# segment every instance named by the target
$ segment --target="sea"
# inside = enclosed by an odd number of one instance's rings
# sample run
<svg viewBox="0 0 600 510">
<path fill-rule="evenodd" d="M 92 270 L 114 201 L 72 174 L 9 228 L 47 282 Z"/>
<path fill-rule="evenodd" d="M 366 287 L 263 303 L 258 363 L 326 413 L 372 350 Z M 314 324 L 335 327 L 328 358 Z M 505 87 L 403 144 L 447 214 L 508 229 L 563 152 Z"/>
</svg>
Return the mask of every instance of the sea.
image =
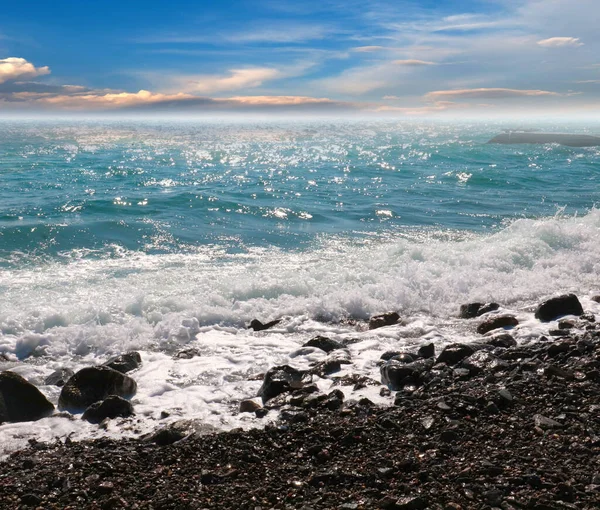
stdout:
<svg viewBox="0 0 600 510">
<path fill-rule="evenodd" d="M 178 420 L 189 420 L 222 430 L 263 426 L 277 417 L 272 411 L 263 419 L 237 412 L 240 400 L 256 396 L 262 372 L 284 363 L 303 369 L 327 356 L 317 349 L 299 349 L 317 334 L 340 340 L 355 339 L 348 347 L 352 361 L 337 375 L 360 374 L 379 380 L 378 358 L 387 350 L 412 350 L 433 341 L 438 349 L 451 342 L 477 340 L 476 322 L 457 318 L 460 303 L 495 301 L 521 321 L 512 333 L 519 342 L 533 342 L 553 326 L 537 323 L 532 313 L 538 302 L 557 293 L 576 292 L 585 309 L 600 316 L 600 305 L 591 299 L 600 292 L 600 149 L 544 145 L 495 145 L 485 143 L 504 129 L 527 127 L 556 132 L 600 134 L 600 123 L 476 121 L 414 121 L 383 119 L 248 119 L 35 118 L 0 120 L 0 370 L 11 370 L 31 381 L 56 405 L 61 388 L 43 383 L 50 372 L 65 367 L 76 371 L 132 349 L 140 352 L 143 366 L 131 374 L 139 386 L 133 401 L 136 417 L 97 426 L 63 412 L 32 423 L 0 424 L 0 455 L 25 446 L 29 440 L 50 441 L 104 436 L 137 437 Z M 389 311 L 399 311 L 404 323 L 371 331 L 364 327 L 370 316 Z M 365 396 L 385 405 L 394 399 L 380 396 L 378 386 L 356 391 L 344 385 L 347 398 Z M 270 330 L 256 332 L 247 328 L 252 319 L 282 321 Z M 195 348 L 197 356 L 179 360 L 177 352 Z M 322 392 L 332 389 L 332 379 L 318 379 Z"/>
</svg>

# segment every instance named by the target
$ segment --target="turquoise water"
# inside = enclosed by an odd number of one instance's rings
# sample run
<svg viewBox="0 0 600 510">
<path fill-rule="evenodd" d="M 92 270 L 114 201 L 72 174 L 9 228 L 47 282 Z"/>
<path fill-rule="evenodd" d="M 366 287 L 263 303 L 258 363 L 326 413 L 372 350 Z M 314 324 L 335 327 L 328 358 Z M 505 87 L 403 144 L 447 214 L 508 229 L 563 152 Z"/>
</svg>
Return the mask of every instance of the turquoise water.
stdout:
<svg viewBox="0 0 600 510">
<path fill-rule="evenodd" d="M 515 219 L 587 214 L 600 200 L 600 149 L 592 148 L 488 145 L 484 143 L 505 126 L 488 124 L 424 124 L 386 121 L 229 123 L 154 121 L 5 121 L 0 124 L 0 179 L 0 260 L 4 267 L 17 267 L 25 262 L 79 257 L 118 256 L 122 250 L 149 253 L 190 253 L 204 246 L 217 246 L 233 253 L 253 247 L 277 247 L 285 250 L 306 249 L 332 237 L 363 239 L 419 236 L 425 232 L 482 233 L 498 231 Z M 571 132 L 588 132 L 591 126 L 568 126 Z M 550 125 L 543 128 L 562 131 L 564 126 Z"/>
</svg>

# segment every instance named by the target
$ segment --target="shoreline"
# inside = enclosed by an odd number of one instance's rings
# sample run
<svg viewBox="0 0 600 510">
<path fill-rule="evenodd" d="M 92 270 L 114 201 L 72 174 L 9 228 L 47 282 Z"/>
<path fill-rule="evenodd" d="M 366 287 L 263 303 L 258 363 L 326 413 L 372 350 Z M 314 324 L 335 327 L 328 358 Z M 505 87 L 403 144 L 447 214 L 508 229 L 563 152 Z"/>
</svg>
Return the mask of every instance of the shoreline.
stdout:
<svg viewBox="0 0 600 510">
<path fill-rule="evenodd" d="M 579 318 L 569 317 L 557 322 L 558 329 L 532 343 L 517 345 L 506 331 L 497 330 L 482 336 L 470 353 L 457 354 L 457 349 L 437 352 L 435 360 L 414 354 L 382 362 L 391 391 L 382 384 L 379 388 L 395 405 L 379 406 L 366 398 L 348 399 L 336 388 L 324 395 L 310 383 L 284 392 L 264 404 L 279 411 L 279 419 L 263 428 L 215 433 L 197 427 L 142 439 L 100 439 L 79 442 L 31 443 L 30 448 L 12 453 L 0 466 L 0 506 L 6 508 L 300 508 L 394 509 L 523 508 L 541 509 L 597 508 L 600 504 L 600 326 L 590 313 Z M 368 381 L 345 380 L 358 386 Z"/>
</svg>

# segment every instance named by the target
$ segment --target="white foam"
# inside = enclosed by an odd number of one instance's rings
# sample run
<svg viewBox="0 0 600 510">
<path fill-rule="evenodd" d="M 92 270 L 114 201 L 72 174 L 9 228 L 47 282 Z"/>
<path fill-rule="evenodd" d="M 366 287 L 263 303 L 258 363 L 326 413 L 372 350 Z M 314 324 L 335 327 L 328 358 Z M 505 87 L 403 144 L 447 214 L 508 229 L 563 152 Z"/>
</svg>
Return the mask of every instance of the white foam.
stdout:
<svg viewBox="0 0 600 510">
<path fill-rule="evenodd" d="M 105 431 L 80 421 L 57 416 L 26 425 L 8 424 L 0 426 L 0 450 L 7 451 L 24 445 L 29 437 L 48 440 L 69 435 L 75 439 L 99 434 L 136 436 L 170 420 L 193 417 L 220 428 L 257 426 L 265 423 L 249 415 L 236 415 L 238 400 L 255 396 L 261 381 L 248 379 L 276 364 L 289 363 L 302 368 L 325 355 L 315 350 L 290 357 L 310 338 L 318 334 L 340 339 L 350 337 L 362 340 L 349 346 L 353 364 L 345 367 L 342 374 L 356 372 L 379 379 L 377 360 L 384 350 L 415 347 L 430 340 L 439 344 L 476 338 L 474 322 L 454 319 L 460 302 L 497 300 L 522 322 L 513 332 L 521 342 L 536 339 L 553 325 L 541 325 L 532 318 L 532 307 L 542 299 L 558 292 L 572 291 L 579 295 L 586 309 L 599 313 L 599 305 L 589 298 L 596 293 L 600 262 L 600 211 L 594 210 L 582 217 L 515 221 L 499 232 L 486 236 L 440 233 L 403 234 L 387 240 L 374 239 L 361 243 L 338 238 L 325 241 L 321 246 L 302 252 L 253 249 L 232 256 L 210 247 L 196 254 L 148 255 L 137 253 L 102 259 L 77 258 L 68 264 L 54 263 L 1 271 L 0 351 L 12 359 L 1 366 L 18 372 L 39 386 L 55 404 L 60 389 L 43 385 L 44 378 L 61 365 L 76 369 L 105 361 L 110 355 L 133 349 L 140 350 L 145 363 L 134 375 L 139 389 L 133 400 L 138 415 L 121 427 L 116 420 Z M 389 309 L 399 310 L 409 323 L 368 332 L 335 321 L 347 317 L 360 319 Z M 285 319 L 269 332 L 249 332 L 244 325 L 254 318 L 265 321 L 281 317 Z M 183 348 L 196 348 L 201 354 L 189 360 L 173 359 L 172 354 Z M 380 399 L 374 389 L 363 391 L 373 399 Z M 171 413 L 168 419 L 160 420 L 161 410 Z M 318 382 L 326 390 L 331 381 Z"/>
</svg>

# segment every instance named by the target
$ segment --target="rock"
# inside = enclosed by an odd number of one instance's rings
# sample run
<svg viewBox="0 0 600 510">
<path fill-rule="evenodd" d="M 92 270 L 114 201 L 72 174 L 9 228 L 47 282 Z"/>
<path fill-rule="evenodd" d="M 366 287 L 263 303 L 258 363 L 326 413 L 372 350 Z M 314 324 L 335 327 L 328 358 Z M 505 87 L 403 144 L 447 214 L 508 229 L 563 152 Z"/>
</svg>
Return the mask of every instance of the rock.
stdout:
<svg viewBox="0 0 600 510">
<path fill-rule="evenodd" d="M 152 442 L 160 446 L 166 446 L 174 443 L 192 435 L 199 437 L 206 435 L 213 434 L 218 431 L 214 426 L 194 420 L 187 420 L 183 419 L 172 423 L 164 427 L 160 427 L 152 433 L 144 437 L 145 440 Z"/>
<path fill-rule="evenodd" d="M 474 348 L 466 344 L 454 343 L 456 344 L 451 344 L 444 348 L 438 357 L 435 363 L 445 363 L 450 366 L 454 366 L 465 358 L 471 355 L 475 352 Z"/>
<path fill-rule="evenodd" d="M 459 317 L 467 319 L 476 317 L 479 310 L 483 303 L 475 302 L 473 303 L 469 303 L 461 305 L 459 312 Z"/>
<path fill-rule="evenodd" d="M 241 400 L 239 407 L 239 412 L 242 413 L 255 413 L 257 410 L 262 408 L 262 406 L 257 402 L 251 399 Z"/>
<path fill-rule="evenodd" d="M 535 426 L 541 428 L 542 430 L 551 429 L 561 428 L 564 426 L 560 422 L 544 416 L 540 414 L 535 414 L 533 418 L 534 418 L 534 422 Z"/>
<path fill-rule="evenodd" d="M 493 372 L 505 369 L 509 366 L 507 362 L 495 356 L 489 352 L 484 350 L 479 350 L 470 356 L 464 359 L 461 364 L 463 367 L 469 370 L 471 374 L 478 374 L 484 371 Z"/>
<path fill-rule="evenodd" d="M 88 407 L 81 418 L 91 423 L 99 423 L 107 418 L 112 419 L 119 417 L 128 417 L 134 414 L 133 407 L 130 402 L 118 396 L 112 395 L 100 402 L 97 402 Z"/>
<path fill-rule="evenodd" d="M 197 349 L 193 348 L 189 348 L 180 351 L 176 353 L 173 357 L 175 358 L 173 359 L 191 359 L 195 357 L 200 356 L 200 352 Z"/>
<path fill-rule="evenodd" d="M 371 330 L 386 326 L 393 325 L 398 323 L 400 319 L 400 315 L 396 312 L 389 312 L 382 314 L 371 317 L 369 321 L 369 329 Z"/>
<path fill-rule="evenodd" d="M 81 410 L 85 409 L 94 403 L 103 400 L 110 395 L 114 395 L 126 398 L 131 397 L 137 391 L 137 384 L 132 378 L 106 366 L 98 366 L 85 368 L 73 375 L 63 387 L 59 399 L 59 408 L 63 409 L 67 409 Z"/>
<path fill-rule="evenodd" d="M 401 352 L 391 358 L 392 359 L 396 361 L 398 361 L 402 363 L 411 363 L 416 360 L 415 359 L 411 354 L 403 352 Z"/>
<path fill-rule="evenodd" d="M 566 294 L 546 300 L 538 306 L 535 312 L 535 317 L 543 322 L 548 322 L 565 315 L 573 315 L 580 316 L 584 313 L 580 302 L 575 294 Z"/>
<path fill-rule="evenodd" d="M 386 385 L 391 391 L 396 391 L 408 384 L 420 385 L 422 382 L 423 374 L 428 372 L 431 368 L 433 364 L 433 360 L 421 360 L 410 363 L 405 363 L 391 359 L 380 367 L 381 380 L 382 384 Z"/>
<path fill-rule="evenodd" d="M 422 346 L 418 349 L 417 354 L 419 357 L 424 358 L 433 358 L 435 355 L 435 347 L 433 343 L 429 343 Z"/>
<path fill-rule="evenodd" d="M 487 319 L 478 325 L 477 330 L 478 333 L 483 334 L 495 329 L 509 327 L 513 327 L 519 324 L 518 320 L 514 316 L 508 315 L 502 315 L 498 316 L 494 316 Z"/>
<path fill-rule="evenodd" d="M 500 333 L 494 335 L 488 339 L 483 342 L 487 345 L 490 345 L 494 347 L 507 348 L 513 347 L 517 345 L 516 341 L 510 334 L 506 333 Z"/>
<path fill-rule="evenodd" d="M 62 387 L 74 373 L 72 369 L 66 368 L 60 368 L 52 373 L 45 379 L 44 384 L 47 385 Z"/>
<path fill-rule="evenodd" d="M 109 360 L 105 363 L 103 365 L 124 374 L 140 367 L 142 362 L 141 357 L 139 353 L 134 351 L 129 352 L 113 358 Z"/>
<path fill-rule="evenodd" d="M 263 403 L 285 392 L 300 388 L 304 385 L 306 373 L 298 370 L 288 365 L 280 365 L 272 368 L 268 370 L 264 377 L 263 383 L 256 396 L 261 397 Z"/>
<path fill-rule="evenodd" d="M 402 351 L 386 351 L 380 356 L 380 360 L 382 360 L 387 361 L 400 354 L 402 354 Z"/>
<path fill-rule="evenodd" d="M 393 508 L 397 510 L 421 510 L 427 508 L 426 501 L 420 496 L 406 496 L 408 497 L 403 497 L 397 500 Z"/>
<path fill-rule="evenodd" d="M 38 389 L 18 374 L 8 371 L 0 372 L 0 423 L 7 422 L 17 422 L 32 421 L 40 419 L 50 415 L 54 411 L 54 407 Z"/>
<path fill-rule="evenodd" d="M 499 309 L 500 304 L 496 303 L 487 303 L 483 304 L 481 303 L 475 302 L 473 303 L 464 304 L 460 306 L 459 317 L 467 319 L 477 317 L 489 312 Z"/>
<path fill-rule="evenodd" d="M 344 344 L 332 339 L 322 336 L 318 336 L 313 338 L 304 344 L 303 347 L 315 347 L 329 353 L 334 350 L 345 348 Z"/>
<path fill-rule="evenodd" d="M 600 295 L 595 295 L 590 299 L 593 301 L 597 303 L 600 303 Z"/>
<path fill-rule="evenodd" d="M 333 352 L 323 360 L 312 365 L 309 372 L 323 378 L 333 373 L 339 372 L 341 369 L 341 365 L 346 364 L 351 364 L 350 355 L 349 351 L 344 349 L 342 350 L 337 350 Z"/>
<path fill-rule="evenodd" d="M 262 322 L 256 319 L 253 319 L 250 324 L 249 329 L 253 329 L 255 331 L 260 331 L 268 329 L 276 325 L 281 322 L 281 319 L 271 321 L 263 324 Z"/>
</svg>

